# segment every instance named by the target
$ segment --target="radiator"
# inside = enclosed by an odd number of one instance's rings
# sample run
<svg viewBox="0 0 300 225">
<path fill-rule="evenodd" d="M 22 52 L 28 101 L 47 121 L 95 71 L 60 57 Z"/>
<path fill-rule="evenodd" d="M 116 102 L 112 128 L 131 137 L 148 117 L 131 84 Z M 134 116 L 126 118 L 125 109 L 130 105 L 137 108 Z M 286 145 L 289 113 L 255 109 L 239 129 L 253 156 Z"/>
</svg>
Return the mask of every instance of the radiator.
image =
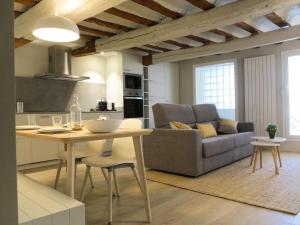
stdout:
<svg viewBox="0 0 300 225">
<path fill-rule="evenodd" d="M 246 121 L 254 122 L 255 126 L 255 135 L 266 135 L 265 129 L 268 123 L 276 123 L 276 83 L 275 60 L 275 55 L 266 55 L 268 56 L 263 56 L 244 59 L 245 88 L 245 115 Z"/>
</svg>

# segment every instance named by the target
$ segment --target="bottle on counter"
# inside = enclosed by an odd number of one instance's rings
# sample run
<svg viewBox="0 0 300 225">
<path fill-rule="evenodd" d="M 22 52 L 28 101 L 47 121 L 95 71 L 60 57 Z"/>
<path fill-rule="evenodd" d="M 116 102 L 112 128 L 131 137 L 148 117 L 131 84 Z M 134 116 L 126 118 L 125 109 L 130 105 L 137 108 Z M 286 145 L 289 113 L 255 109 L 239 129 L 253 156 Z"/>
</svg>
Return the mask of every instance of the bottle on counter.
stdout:
<svg viewBox="0 0 300 225">
<path fill-rule="evenodd" d="M 72 130 L 81 130 L 82 128 L 81 124 L 82 112 L 79 103 L 79 97 L 78 95 L 74 95 L 74 99 L 73 103 L 70 108 L 70 122 Z"/>
</svg>

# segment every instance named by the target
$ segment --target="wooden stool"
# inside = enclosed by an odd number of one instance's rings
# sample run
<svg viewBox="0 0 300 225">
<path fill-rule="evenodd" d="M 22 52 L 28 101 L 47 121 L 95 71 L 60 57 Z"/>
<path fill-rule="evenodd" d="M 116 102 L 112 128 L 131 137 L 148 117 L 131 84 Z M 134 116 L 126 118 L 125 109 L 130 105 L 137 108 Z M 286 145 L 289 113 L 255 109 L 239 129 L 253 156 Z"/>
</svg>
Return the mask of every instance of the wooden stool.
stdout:
<svg viewBox="0 0 300 225">
<path fill-rule="evenodd" d="M 252 156 L 250 166 L 253 164 L 253 173 L 254 173 L 256 169 L 256 165 L 258 154 L 260 155 L 260 168 L 262 168 L 262 147 L 271 147 L 272 151 L 273 160 L 274 160 L 275 169 L 275 173 L 278 175 L 279 175 L 279 171 L 277 161 L 277 156 L 279 160 L 280 167 L 282 167 L 282 164 L 279 149 L 280 144 L 268 142 L 258 141 L 254 141 L 250 144 L 254 146 L 254 152 Z"/>
</svg>

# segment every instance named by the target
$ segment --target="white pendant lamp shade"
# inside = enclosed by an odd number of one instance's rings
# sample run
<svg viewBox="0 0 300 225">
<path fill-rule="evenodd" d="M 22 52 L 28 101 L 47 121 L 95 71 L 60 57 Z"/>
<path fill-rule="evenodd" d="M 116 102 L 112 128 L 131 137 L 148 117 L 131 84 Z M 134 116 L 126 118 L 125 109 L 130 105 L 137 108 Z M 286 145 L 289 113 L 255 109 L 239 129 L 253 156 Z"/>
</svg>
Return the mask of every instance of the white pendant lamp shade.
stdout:
<svg viewBox="0 0 300 225">
<path fill-rule="evenodd" d="M 67 18 L 58 16 L 49 16 L 51 17 L 46 17 L 38 20 L 34 27 L 33 32 L 32 32 L 34 36 L 40 39 L 53 42 L 71 42 L 79 39 L 80 35 L 79 34 L 79 30 L 76 24 L 71 20 Z"/>
</svg>

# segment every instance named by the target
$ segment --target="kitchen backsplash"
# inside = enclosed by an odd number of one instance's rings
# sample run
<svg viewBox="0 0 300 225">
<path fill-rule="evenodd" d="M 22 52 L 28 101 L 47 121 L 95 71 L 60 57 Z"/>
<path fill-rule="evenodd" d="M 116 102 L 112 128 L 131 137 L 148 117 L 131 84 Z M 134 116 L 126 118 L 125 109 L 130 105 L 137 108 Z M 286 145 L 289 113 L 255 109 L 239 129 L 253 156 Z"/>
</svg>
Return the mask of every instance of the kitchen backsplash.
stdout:
<svg viewBox="0 0 300 225">
<path fill-rule="evenodd" d="M 101 99 L 101 98 L 106 96 L 106 84 L 99 84 L 84 82 L 74 82 L 51 80 L 45 80 L 37 79 L 30 77 L 16 77 L 16 100 L 24 102 L 24 112 L 59 112 L 68 111 L 71 104 L 72 104 L 74 95 L 77 94 L 79 95 L 79 102 L 81 107 L 83 111 L 88 111 L 92 108 L 96 107 L 97 100 Z"/>
</svg>

